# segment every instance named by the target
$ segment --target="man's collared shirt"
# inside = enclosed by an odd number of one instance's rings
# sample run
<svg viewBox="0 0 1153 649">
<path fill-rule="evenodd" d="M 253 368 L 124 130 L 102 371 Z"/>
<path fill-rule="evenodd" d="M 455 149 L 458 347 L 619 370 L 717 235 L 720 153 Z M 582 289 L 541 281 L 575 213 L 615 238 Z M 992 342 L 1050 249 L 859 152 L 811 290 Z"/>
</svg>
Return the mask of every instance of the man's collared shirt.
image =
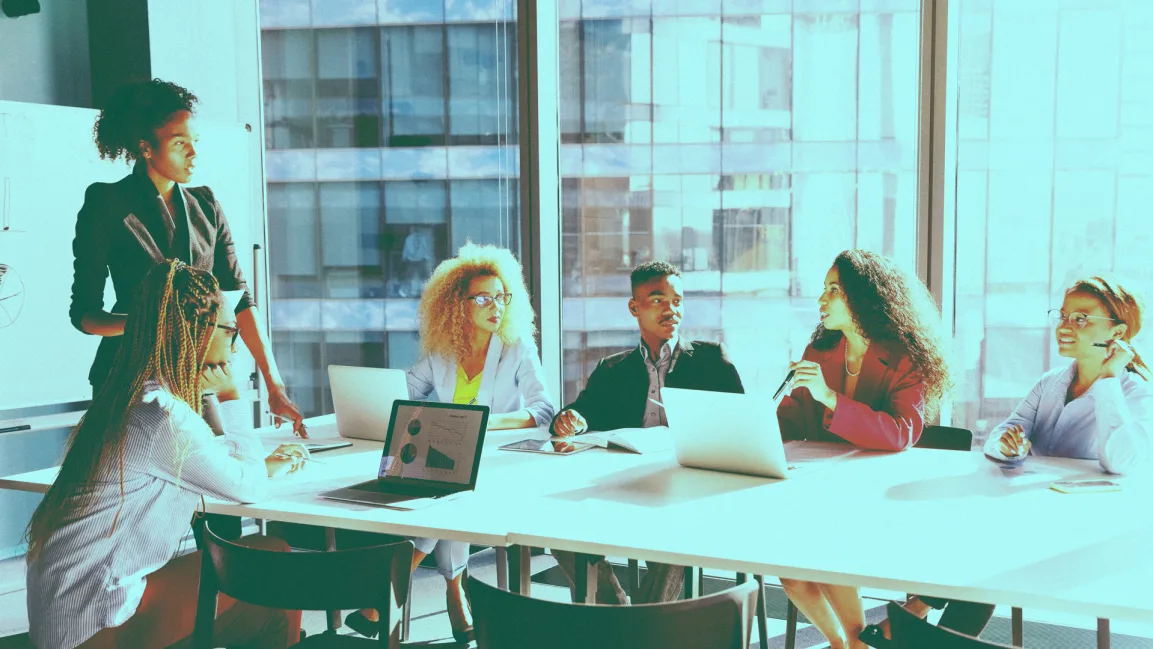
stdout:
<svg viewBox="0 0 1153 649">
<path fill-rule="evenodd" d="M 644 428 L 668 425 L 665 410 L 659 403 L 663 403 L 661 396 L 661 390 L 664 386 L 668 375 L 674 365 L 680 353 L 679 338 L 675 336 L 663 344 L 660 350 L 659 358 L 654 361 L 646 343 L 642 340 L 639 347 L 649 378 L 649 389 L 647 393 L 642 424 Z"/>
</svg>

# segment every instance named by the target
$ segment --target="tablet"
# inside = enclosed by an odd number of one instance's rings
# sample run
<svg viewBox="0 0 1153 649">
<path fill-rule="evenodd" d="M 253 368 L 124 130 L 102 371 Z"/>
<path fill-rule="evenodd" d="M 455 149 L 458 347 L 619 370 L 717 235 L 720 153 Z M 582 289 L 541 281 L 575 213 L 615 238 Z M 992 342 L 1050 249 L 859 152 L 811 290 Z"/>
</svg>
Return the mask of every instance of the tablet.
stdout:
<svg viewBox="0 0 1153 649">
<path fill-rule="evenodd" d="M 529 452 L 553 455 L 569 455 L 596 448 L 595 444 L 579 442 L 555 441 L 536 439 L 526 439 L 499 447 L 502 450 Z"/>
<path fill-rule="evenodd" d="M 311 453 L 315 453 L 338 449 L 352 446 L 352 443 L 347 441 L 337 441 L 339 442 L 323 443 L 304 443 L 305 448 Z"/>
</svg>

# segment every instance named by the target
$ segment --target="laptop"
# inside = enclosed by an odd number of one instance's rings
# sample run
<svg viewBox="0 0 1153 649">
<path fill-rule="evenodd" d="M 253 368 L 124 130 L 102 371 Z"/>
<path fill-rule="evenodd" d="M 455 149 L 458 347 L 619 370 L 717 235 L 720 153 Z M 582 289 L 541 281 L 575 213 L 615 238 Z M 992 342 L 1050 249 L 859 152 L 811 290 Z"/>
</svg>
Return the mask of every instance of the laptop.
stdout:
<svg viewBox="0 0 1153 649">
<path fill-rule="evenodd" d="M 674 441 L 678 463 L 682 466 L 781 479 L 788 476 L 788 467 L 775 409 L 775 402 L 771 402 L 771 410 L 766 412 L 765 399 L 748 395 L 668 388 L 661 388 L 661 397 Z"/>
<path fill-rule="evenodd" d="M 409 398 L 406 375 L 403 370 L 329 365 L 328 372 L 338 432 L 340 437 L 378 441 L 384 441 L 388 433 L 388 424 L 394 401 Z"/>
<path fill-rule="evenodd" d="M 398 400 L 393 401 L 384 448 L 376 479 L 320 494 L 324 498 L 375 505 L 389 505 L 417 499 L 439 498 L 475 489 L 489 411 L 487 406 Z"/>
</svg>

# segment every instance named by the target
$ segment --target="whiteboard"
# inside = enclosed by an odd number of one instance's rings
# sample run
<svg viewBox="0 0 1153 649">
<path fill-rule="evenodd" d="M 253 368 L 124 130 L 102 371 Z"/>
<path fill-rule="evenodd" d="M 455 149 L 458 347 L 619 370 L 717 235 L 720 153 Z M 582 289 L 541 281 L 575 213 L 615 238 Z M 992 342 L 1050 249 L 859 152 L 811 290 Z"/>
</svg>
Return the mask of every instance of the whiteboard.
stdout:
<svg viewBox="0 0 1153 649">
<path fill-rule="evenodd" d="M 95 182 L 115 182 L 132 171 L 124 162 L 101 161 L 91 138 L 96 110 L 0 101 L 0 266 L 7 269 L 0 282 L 0 318 L 0 411 L 87 400 L 92 397 L 87 375 L 100 338 L 73 329 L 68 315 L 72 280 L 72 242 L 76 220 L 87 186 Z M 259 136 L 241 124 L 198 121 L 201 138 L 195 174 L 190 185 L 211 185 L 229 220 L 241 265 L 251 284 L 254 223 L 262 222 L 253 214 L 262 204 L 262 189 L 254 179 L 252 164 L 260 165 Z M 246 353 L 237 358 L 237 376 L 247 376 L 253 365 Z M 110 279 L 105 290 L 105 308 L 110 310 L 115 300 Z"/>
</svg>

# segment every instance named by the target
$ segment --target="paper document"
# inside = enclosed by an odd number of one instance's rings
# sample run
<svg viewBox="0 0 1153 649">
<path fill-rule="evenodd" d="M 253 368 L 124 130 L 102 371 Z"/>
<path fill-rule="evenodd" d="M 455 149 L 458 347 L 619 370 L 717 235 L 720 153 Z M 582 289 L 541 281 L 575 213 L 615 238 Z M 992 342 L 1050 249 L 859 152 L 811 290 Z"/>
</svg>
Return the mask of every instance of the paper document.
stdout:
<svg viewBox="0 0 1153 649">
<path fill-rule="evenodd" d="M 640 454 L 672 450 L 674 442 L 670 428 L 661 426 L 648 428 L 628 428 L 585 434 L 563 438 L 559 437 L 551 437 L 552 442 L 560 440 L 574 442 L 590 443 L 603 448 L 616 448 Z"/>
<path fill-rule="evenodd" d="M 860 452 L 858 448 L 848 444 L 843 444 L 824 442 L 789 441 L 784 444 L 786 458 L 790 465 L 801 466 L 806 464 L 847 458 Z"/>
</svg>

